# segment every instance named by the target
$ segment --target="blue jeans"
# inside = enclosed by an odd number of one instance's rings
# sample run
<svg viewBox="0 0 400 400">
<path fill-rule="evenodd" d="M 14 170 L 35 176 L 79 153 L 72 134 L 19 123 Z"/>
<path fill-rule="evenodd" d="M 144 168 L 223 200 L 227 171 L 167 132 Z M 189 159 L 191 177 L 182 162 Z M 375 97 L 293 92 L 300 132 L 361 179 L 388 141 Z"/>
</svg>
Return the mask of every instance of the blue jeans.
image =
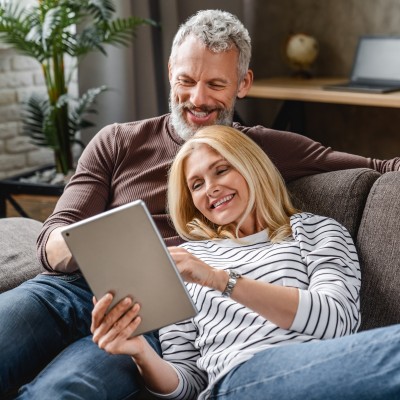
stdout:
<svg viewBox="0 0 400 400">
<path fill-rule="evenodd" d="M 313 400 L 383 400 L 400 399 L 400 324 L 389 327 L 376 329 L 336 339 L 289 345 L 263 351 L 231 371 L 214 387 L 211 399 L 228 400 L 258 399 Z"/>
<path fill-rule="evenodd" d="M 39 275 L 17 287 L 0 295 L 0 398 L 20 387 L 17 399 L 64 399 L 68 398 L 81 399 L 125 399 L 132 398 L 143 387 L 135 364 L 129 356 L 119 355 L 110 355 L 97 347 L 92 341 L 90 331 L 92 304 L 92 294 L 86 282 L 80 275 L 60 276 Z M 147 340 L 160 353 L 159 342 L 157 336 L 149 333 Z"/>
</svg>

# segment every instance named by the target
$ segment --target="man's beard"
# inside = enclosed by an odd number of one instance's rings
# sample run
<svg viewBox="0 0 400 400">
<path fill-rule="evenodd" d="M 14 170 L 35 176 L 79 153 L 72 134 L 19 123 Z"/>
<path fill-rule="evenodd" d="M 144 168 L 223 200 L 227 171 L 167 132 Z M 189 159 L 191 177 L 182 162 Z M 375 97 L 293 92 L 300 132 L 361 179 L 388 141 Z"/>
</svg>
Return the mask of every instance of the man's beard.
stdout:
<svg viewBox="0 0 400 400">
<path fill-rule="evenodd" d="M 217 111 L 217 119 L 211 125 L 220 125 L 231 126 L 233 122 L 234 108 L 234 101 L 230 108 L 213 108 L 205 106 L 201 107 L 194 107 L 194 105 L 189 102 L 178 104 L 170 92 L 170 100 L 169 104 L 171 115 L 171 122 L 176 132 L 182 139 L 187 140 L 196 133 L 199 129 L 206 125 L 191 125 L 185 120 L 184 113 L 188 108 L 189 110 L 196 109 L 196 111 L 204 112 Z"/>
</svg>

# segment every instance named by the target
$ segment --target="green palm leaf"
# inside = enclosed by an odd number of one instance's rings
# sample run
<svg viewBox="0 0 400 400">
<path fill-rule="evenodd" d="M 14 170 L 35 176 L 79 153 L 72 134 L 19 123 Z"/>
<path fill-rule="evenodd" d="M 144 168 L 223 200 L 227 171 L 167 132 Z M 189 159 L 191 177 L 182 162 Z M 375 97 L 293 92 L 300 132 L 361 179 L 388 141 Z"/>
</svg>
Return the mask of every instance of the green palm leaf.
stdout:
<svg viewBox="0 0 400 400">
<path fill-rule="evenodd" d="M 132 38 L 132 35 L 135 36 L 137 27 L 142 24 L 150 24 L 155 25 L 149 20 L 136 17 L 129 17 L 131 18 L 120 19 L 116 19 L 108 23 L 104 31 L 104 43 L 111 44 L 128 45 Z"/>
<path fill-rule="evenodd" d="M 73 132 L 78 131 L 86 127 L 94 126 L 92 123 L 83 117 L 88 114 L 93 114 L 97 112 L 95 108 L 92 107 L 98 95 L 107 90 L 106 86 L 101 86 L 101 87 L 89 89 L 87 92 L 82 95 L 80 99 L 78 99 L 75 106 L 71 107 L 70 116 L 70 128 Z"/>
<path fill-rule="evenodd" d="M 94 19 L 98 21 L 108 21 L 112 19 L 113 15 L 115 12 L 115 7 L 112 1 L 108 0 L 89 0 L 87 8 L 90 14 L 92 14 Z"/>
<path fill-rule="evenodd" d="M 23 103 L 23 107 L 22 111 L 24 116 L 24 133 L 30 136 L 31 140 L 35 145 L 49 147 L 53 149 L 57 149 L 57 144 L 55 140 L 51 125 L 49 127 L 49 122 L 51 121 L 51 117 L 54 112 L 47 98 L 37 94 L 33 94 L 27 101 Z"/>
<path fill-rule="evenodd" d="M 24 116 L 24 133 L 30 136 L 34 144 L 41 146 L 47 146 L 47 141 L 43 133 L 43 123 L 48 107 L 48 100 L 34 93 L 27 101 L 23 103 L 23 107 L 22 111 Z"/>
</svg>

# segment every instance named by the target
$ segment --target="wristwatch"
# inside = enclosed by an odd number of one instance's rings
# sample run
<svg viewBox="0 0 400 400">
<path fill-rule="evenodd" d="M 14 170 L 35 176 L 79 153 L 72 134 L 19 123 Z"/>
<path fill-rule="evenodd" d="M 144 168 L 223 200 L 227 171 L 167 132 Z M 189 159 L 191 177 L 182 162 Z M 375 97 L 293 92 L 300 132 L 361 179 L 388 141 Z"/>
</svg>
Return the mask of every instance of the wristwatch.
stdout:
<svg viewBox="0 0 400 400">
<path fill-rule="evenodd" d="M 226 272 L 228 272 L 229 277 L 228 282 L 222 294 L 223 297 L 230 297 L 233 290 L 237 283 L 237 280 L 242 277 L 242 275 L 233 271 L 229 269 L 227 269 Z"/>
</svg>

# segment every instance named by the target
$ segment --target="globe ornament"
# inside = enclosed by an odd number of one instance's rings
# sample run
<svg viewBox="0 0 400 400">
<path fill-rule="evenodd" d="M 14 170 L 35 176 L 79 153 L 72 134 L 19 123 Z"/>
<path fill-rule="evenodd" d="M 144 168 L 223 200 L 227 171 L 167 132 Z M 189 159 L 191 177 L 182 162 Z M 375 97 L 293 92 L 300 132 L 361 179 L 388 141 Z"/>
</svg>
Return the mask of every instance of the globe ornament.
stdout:
<svg viewBox="0 0 400 400">
<path fill-rule="evenodd" d="M 290 36 L 287 41 L 286 46 L 286 58 L 289 65 L 293 70 L 295 76 L 306 78 L 310 78 L 312 75 L 311 68 L 318 55 L 319 47 L 317 40 L 313 37 L 302 33 L 298 33 Z"/>
</svg>

